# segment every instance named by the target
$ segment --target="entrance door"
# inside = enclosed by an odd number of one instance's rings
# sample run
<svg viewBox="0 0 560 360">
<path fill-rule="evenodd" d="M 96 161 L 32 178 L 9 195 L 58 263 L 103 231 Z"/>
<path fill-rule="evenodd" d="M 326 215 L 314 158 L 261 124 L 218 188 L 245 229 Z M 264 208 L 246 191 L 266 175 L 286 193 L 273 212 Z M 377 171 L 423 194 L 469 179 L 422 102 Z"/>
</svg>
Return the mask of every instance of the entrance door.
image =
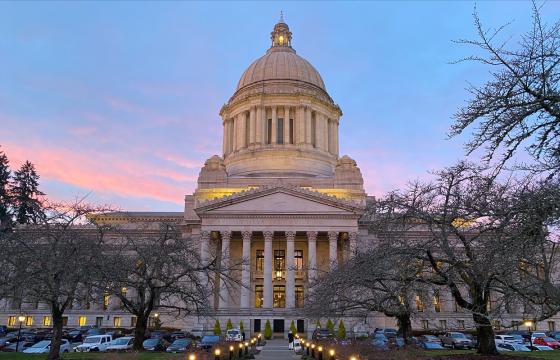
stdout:
<svg viewBox="0 0 560 360">
<path fill-rule="evenodd" d="M 260 333 L 261 331 L 261 319 L 254 319 L 253 322 L 253 332 L 256 333 Z"/>
<path fill-rule="evenodd" d="M 284 319 L 274 319 L 273 322 L 273 332 L 276 333 L 284 333 Z"/>
<path fill-rule="evenodd" d="M 299 319 L 298 318 L 296 328 L 297 326 L 297 332 L 300 334 L 304 334 L 305 332 L 305 323 L 304 319 Z"/>
</svg>

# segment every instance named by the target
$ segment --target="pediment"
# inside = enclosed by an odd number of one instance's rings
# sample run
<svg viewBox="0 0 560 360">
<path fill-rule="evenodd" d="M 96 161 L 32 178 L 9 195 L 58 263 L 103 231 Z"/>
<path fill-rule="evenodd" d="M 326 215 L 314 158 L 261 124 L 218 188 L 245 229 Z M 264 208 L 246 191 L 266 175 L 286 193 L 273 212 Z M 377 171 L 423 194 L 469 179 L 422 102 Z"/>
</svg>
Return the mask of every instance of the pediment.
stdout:
<svg viewBox="0 0 560 360">
<path fill-rule="evenodd" d="M 242 194 L 215 200 L 208 203 L 205 203 L 195 209 L 199 215 L 210 214 L 229 214 L 233 215 L 238 214 L 257 214 L 262 215 L 267 214 L 290 215 L 358 215 L 363 212 L 363 208 L 358 205 L 332 197 L 295 187 L 289 188 L 281 186 L 276 188 L 271 188 L 259 189 Z"/>
</svg>

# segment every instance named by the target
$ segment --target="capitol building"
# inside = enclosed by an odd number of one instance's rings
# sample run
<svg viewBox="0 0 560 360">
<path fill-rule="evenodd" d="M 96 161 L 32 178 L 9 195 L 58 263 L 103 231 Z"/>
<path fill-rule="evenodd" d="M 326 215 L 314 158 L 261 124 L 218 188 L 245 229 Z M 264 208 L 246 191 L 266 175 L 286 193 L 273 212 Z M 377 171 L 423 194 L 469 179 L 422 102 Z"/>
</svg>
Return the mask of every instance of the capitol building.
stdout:
<svg viewBox="0 0 560 360">
<path fill-rule="evenodd" d="M 185 196 L 184 213 L 141 212 L 107 215 L 106 221 L 177 221 L 185 235 L 199 242 L 200 257 L 207 258 L 216 254 L 222 262 L 247 260 L 237 274 L 239 283 L 232 288 L 218 282 L 210 299 L 211 316 L 179 318 L 161 316 L 162 326 L 188 330 L 201 326 L 211 332 L 217 318 L 223 327 L 229 318 L 235 325 L 243 321 L 245 330 L 251 333 L 262 332 L 268 319 L 275 334 L 286 335 L 293 320 L 301 334 L 314 331 L 317 319 L 307 319 L 304 310 L 309 281 L 345 261 L 376 238 L 363 218 L 367 203 L 374 201 L 364 190 L 362 174 L 356 162 L 349 155 L 341 155 L 339 144 L 339 128 L 343 114 L 341 108 L 331 97 L 319 72 L 295 51 L 290 27 L 282 19 L 273 27 L 270 37 L 270 48 L 241 74 L 236 90 L 219 111 L 223 127 L 222 153 L 206 160 L 200 171 L 196 191 Z M 413 329 L 463 329 L 472 327 L 472 315 L 459 309 L 450 295 L 443 291 L 421 304 L 423 314 L 413 319 Z M 106 327 L 134 327 L 134 318 L 112 299 L 109 305 L 67 310 L 66 326 L 94 325 Z M 366 322 L 368 327 L 396 327 L 395 320 L 377 312 L 365 318 L 343 317 L 347 330 Z M 49 313 L 48 309 L 40 307 L 22 310 L 32 318 L 28 326 L 42 326 Z M 17 312 L 5 305 L 0 312 L 0 323 L 9 325 Z"/>
</svg>

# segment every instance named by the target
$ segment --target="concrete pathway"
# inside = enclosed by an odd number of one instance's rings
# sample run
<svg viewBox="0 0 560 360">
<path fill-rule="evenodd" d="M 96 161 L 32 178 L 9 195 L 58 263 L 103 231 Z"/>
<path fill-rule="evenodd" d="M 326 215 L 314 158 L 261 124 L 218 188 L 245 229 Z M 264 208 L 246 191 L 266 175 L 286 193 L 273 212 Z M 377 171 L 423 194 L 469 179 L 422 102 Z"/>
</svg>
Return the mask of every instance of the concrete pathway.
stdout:
<svg viewBox="0 0 560 360">
<path fill-rule="evenodd" d="M 288 349 L 288 343 L 286 339 L 275 339 L 271 340 L 268 340 L 262 351 L 256 357 L 256 359 L 263 360 L 285 360 L 300 359 L 301 357 L 297 355 L 291 350 Z"/>
</svg>

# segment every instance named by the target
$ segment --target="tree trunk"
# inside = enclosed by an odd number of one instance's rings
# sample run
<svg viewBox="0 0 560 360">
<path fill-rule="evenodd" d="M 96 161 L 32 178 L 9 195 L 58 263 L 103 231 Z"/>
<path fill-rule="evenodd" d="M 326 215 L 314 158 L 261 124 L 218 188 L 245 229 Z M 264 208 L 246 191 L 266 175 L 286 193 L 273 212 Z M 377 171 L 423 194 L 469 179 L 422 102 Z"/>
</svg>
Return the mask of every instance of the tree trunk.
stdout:
<svg viewBox="0 0 560 360">
<path fill-rule="evenodd" d="M 495 343 L 494 332 L 490 321 L 485 315 L 477 314 L 473 314 L 473 319 L 475 323 L 477 328 L 478 346 L 477 353 L 485 355 L 498 355 Z"/>
<path fill-rule="evenodd" d="M 396 316 L 398 327 L 399 332 L 403 338 L 406 344 L 409 344 L 409 338 L 412 334 L 412 327 L 411 323 L 410 314 L 408 313 L 403 313 L 405 314 L 400 314 Z"/>
<path fill-rule="evenodd" d="M 148 319 L 149 318 L 143 315 L 145 314 L 136 314 L 137 318 L 134 334 L 134 340 L 133 349 L 137 351 L 142 351 L 144 350 L 142 345 L 143 343 L 147 327 Z"/>
<path fill-rule="evenodd" d="M 63 321 L 63 316 L 62 312 L 57 309 L 52 309 L 51 313 L 53 324 L 53 332 L 51 341 L 50 348 L 47 360 L 56 360 L 60 359 L 60 349 L 62 337 Z"/>
</svg>

